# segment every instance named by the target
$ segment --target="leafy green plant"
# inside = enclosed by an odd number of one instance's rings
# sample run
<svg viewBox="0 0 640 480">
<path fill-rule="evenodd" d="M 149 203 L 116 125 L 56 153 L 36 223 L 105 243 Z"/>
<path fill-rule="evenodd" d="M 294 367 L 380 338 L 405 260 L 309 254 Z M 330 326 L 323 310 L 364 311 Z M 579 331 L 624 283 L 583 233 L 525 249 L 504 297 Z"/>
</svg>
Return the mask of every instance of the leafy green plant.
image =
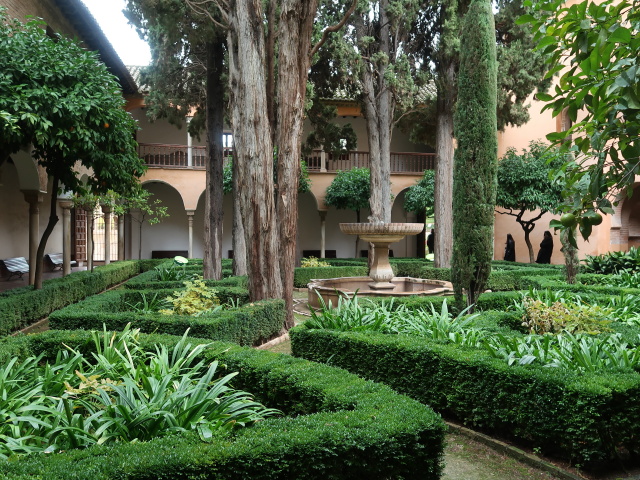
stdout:
<svg viewBox="0 0 640 480">
<path fill-rule="evenodd" d="M 177 264 L 173 263 L 168 266 L 160 265 L 154 268 L 156 275 L 156 281 L 180 281 L 187 280 L 189 277 L 184 267 L 178 269 Z"/>
<path fill-rule="evenodd" d="M 198 316 L 207 313 L 211 313 L 223 309 L 217 296 L 217 291 L 213 288 L 207 287 L 202 278 L 198 276 L 197 279 L 184 281 L 185 289 L 181 290 L 175 291 L 172 296 L 166 297 L 166 301 L 172 305 L 172 308 L 160 310 L 159 313 L 167 315 L 187 315 Z"/>
<path fill-rule="evenodd" d="M 328 263 L 317 258 L 313 256 L 311 256 L 307 258 L 302 258 L 301 263 L 301 268 L 310 268 L 324 267 L 328 267 L 332 266 Z"/>
<path fill-rule="evenodd" d="M 208 441 L 216 434 L 249 425 L 279 412 L 256 403 L 248 393 L 231 389 L 228 384 L 236 372 L 217 379 L 217 362 L 207 365 L 200 355 L 207 345 L 192 346 L 187 340 L 187 332 L 171 350 L 159 344 L 154 352 L 145 352 L 138 345 L 139 332 L 127 326 L 122 333 L 93 332 L 95 352 L 89 357 L 70 347 L 59 352 L 54 363 L 42 365 L 42 356 L 28 358 L 21 362 L 14 358 L 0 369 L 0 410 L 5 420 L 0 425 L 0 457 L 37 452 L 52 452 L 118 441 L 146 441 L 152 438 L 191 430 L 197 431 L 203 440 Z"/>
<path fill-rule="evenodd" d="M 155 313 L 167 306 L 167 303 L 165 299 L 159 297 L 157 293 L 147 296 L 147 292 L 139 292 L 141 300 L 137 302 L 125 302 L 125 306 L 130 310 L 137 313 L 146 314 Z"/>
<path fill-rule="evenodd" d="M 631 273 L 640 272 L 640 251 L 635 247 L 631 247 L 628 252 L 614 251 L 602 255 L 594 256 L 587 255 L 584 260 L 584 264 L 581 268 L 582 273 L 613 274 L 617 274 L 624 271 Z"/>
</svg>

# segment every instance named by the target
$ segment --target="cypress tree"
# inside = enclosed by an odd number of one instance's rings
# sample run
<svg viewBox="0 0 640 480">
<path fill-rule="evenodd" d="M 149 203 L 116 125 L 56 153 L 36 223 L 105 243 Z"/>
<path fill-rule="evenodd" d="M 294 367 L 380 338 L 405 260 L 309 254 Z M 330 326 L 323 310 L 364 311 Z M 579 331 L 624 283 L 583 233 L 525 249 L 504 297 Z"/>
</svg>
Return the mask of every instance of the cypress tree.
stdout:
<svg viewBox="0 0 640 480">
<path fill-rule="evenodd" d="M 497 121 L 496 114 L 497 92 L 497 70 L 494 20 L 490 0 L 472 0 L 462 28 L 460 69 L 458 83 L 458 101 L 454 119 L 454 131 L 458 144 L 454 157 L 452 277 L 457 305 L 463 307 L 463 289 L 467 291 L 467 306 L 474 305 L 479 295 L 484 289 L 490 272 L 493 252 L 494 211 L 496 198 L 497 146 Z"/>
</svg>

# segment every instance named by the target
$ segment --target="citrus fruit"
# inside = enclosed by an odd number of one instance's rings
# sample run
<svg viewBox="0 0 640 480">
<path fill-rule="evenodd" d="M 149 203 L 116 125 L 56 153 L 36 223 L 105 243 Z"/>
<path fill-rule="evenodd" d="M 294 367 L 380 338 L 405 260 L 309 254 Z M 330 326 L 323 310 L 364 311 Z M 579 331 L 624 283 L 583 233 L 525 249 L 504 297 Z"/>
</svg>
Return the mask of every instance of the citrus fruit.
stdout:
<svg viewBox="0 0 640 480">
<path fill-rule="evenodd" d="M 564 227 L 570 228 L 575 226 L 577 223 L 576 216 L 572 213 L 566 213 L 561 216 L 560 221 Z"/>
</svg>

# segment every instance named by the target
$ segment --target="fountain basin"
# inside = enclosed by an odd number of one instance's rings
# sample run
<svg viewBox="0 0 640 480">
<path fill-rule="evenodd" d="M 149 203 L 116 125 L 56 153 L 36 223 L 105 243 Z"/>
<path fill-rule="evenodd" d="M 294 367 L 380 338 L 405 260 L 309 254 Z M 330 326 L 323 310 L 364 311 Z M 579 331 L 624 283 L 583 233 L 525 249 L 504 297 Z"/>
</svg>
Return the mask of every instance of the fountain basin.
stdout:
<svg viewBox="0 0 640 480">
<path fill-rule="evenodd" d="M 396 297 L 419 296 L 449 295 L 453 293 L 453 285 L 447 281 L 423 279 L 407 277 L 393 277 L 389 282 L 394 288 L 382 289 L 374 289 L 369 286 L 372 282 L 372 277 L 341 277 L 343 278 L 315 279 L 308 284 L 308 303 L 311 308 L 321 308 L 320 296 L 327 306 L 330 301 L 335 308 L 340 297 L 351 298 L 357 292 L 358 297 Z"/>
<path fill-rule="evenodd" d="M 399 241 L 408 235 L 415 235 L 421 232 L 425 225 L 421 223 L 380 223 L 340 223 L 340 228 L 343 233 L 350 235 L 357 235 L 363 240 L 373 244 L 374 248 L 373 261 L 370 265 L 369 277 L 372 279 L 368 287 L 373 290 L 379 290 L 392 291 L 397 287 L 390 281 L 393 277 L 393 272 L 389 260 L 389 245 Z"/>
</svg>

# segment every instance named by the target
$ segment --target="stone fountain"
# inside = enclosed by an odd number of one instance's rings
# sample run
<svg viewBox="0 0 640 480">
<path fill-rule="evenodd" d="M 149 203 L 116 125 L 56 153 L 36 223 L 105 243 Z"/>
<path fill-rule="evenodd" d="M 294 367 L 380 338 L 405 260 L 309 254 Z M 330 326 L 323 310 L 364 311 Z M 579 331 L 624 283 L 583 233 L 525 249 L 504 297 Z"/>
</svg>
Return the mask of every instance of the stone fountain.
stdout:
<svg viewBox="0 0 640 480">
<path fill-rule="evenodd" d="M 340 228 L 343 233 L 351 235 L 359 235 L 361 239 L 372 244 L 374 248 L 374 257 L 368 277 L 349 277 L 314 280 L 309 284 L 308 300 L 311 307 L 319 307 L 318 296 L 322 297 L 326 305 L 331 301 L 335 306 L 339 297 L 351 297 L 356 292 L 361 296 L 388 296 L 437 295 L 450 294 L 453 290 L 451 283 L 446 281 L 421 279 L 406 277 L 395 277 L 389 261 L 389 245 L 402 240 L 408 235 L 415 235 L 421 232 L 424 227 L 423 223 L 341 223 Z"/>
</svg>

